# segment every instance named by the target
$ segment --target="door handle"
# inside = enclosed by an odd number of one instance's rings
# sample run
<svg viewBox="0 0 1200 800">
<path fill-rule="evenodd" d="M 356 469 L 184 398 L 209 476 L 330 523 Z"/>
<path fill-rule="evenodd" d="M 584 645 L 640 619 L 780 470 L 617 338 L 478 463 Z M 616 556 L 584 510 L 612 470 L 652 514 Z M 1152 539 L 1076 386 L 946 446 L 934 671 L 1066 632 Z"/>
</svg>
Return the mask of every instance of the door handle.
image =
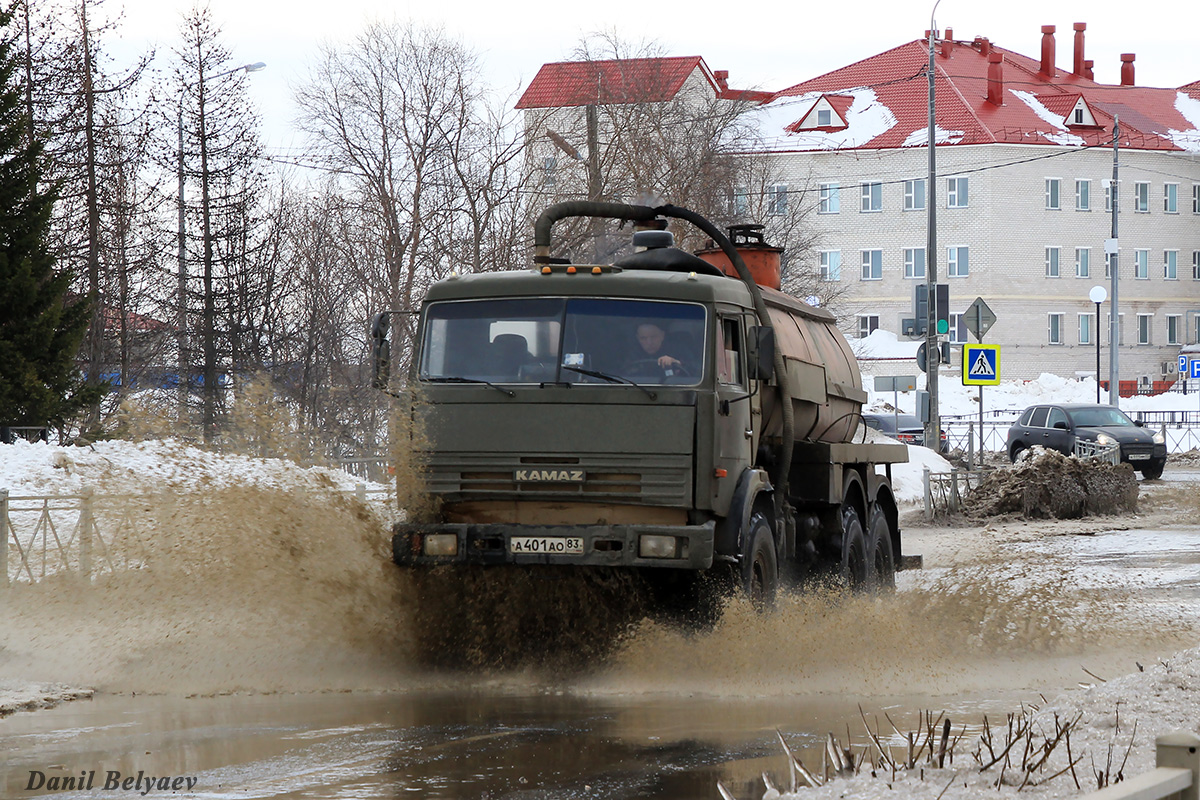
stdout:
<svg viewBox="0 0 1200 800">
<path fill-rule="evenodd" d="M 747 439 L 751 439 L 753 435 L 753 430 L 751 429 L 746 429 L 744 432 L 745 436 Z"/>
</svg>

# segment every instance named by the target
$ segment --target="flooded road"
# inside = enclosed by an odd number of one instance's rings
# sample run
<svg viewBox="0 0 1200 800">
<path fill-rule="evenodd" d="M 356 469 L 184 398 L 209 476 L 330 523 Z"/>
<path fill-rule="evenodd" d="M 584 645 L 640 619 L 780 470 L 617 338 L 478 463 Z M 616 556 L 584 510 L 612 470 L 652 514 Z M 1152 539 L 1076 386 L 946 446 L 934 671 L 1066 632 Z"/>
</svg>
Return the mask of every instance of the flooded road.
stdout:
<svg viewBox="0 0 1200 800">
<path fill-rule="evenodd" d="M 207 798 L 714 798 L 719 778 L 740 798 L 761 797 L 763 770 L 782 780 L 787 771 L 775 734 L 779 729 L 810 767 L 820 769 L 820 745 L 828 733 L 864 744 L 860 705 L 873 725 L 886 713 L 902 728 L 916 729 L 918 710 L 945 711 L 956 726 L 1001 716 L 1098 676 L 1112 677 L 1196 643 L 1200 629 L 1200 524 L 1144 526 L 1134 517 L 1117 525 L 1034 523 L 910 532 L 913 552 L 927 552 L 927 570 L 904 574 L 894 597 L 840 599 L 789 596 L 776 613 L 761 618 L 734 607 L 714 630 L 687 634 L 650 625 L 637 630 L 606 662 L 585 674 L 563 675 L 533 671 L 429 676 L 401 663 L 391 682 L 370 684 L 375 662 L 342 691 L 309 691 L 324 678 L 251 691 L 174 690 L 166 672 L 138 673 L 147 656 L 110 667 L 95 699 L 0 719 L 0 797 L 140 797 L 149 779 L 193 779 L 193 789 L 174 795 Z M 220 636 L 204 640 L 211 661 L 273 669 L 266 635 L 219 644 Z M 339 654 L 312 662 L 347 670 L 377 654 L 348 636 Z M 1163 491 L 1193 491 L 1195 471 L 1164 475 Z M 204 655 L 194 647 L 174 654 L 171 668 L 187 677 L 181 658 Z M 116 795 L 100 791 L 111 780 L 138 782 Z M 92 790 L 61 790 L 67 778 L 92 782 Z M 171 795 L 155 787 L 146 796 Z M 298 673 L 308 662 L 287 664 Z M 80 651 L 98 659 L 101 649 Z"/>
</svg>

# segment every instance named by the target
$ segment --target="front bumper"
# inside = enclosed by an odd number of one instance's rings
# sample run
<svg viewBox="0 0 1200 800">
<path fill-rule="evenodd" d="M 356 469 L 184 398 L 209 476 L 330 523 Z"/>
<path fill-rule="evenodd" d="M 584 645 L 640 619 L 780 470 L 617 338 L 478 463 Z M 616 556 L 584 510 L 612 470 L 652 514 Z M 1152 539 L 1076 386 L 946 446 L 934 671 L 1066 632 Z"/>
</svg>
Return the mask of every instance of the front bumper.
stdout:
<svg viewBox="0 0 1200 800">
<path fill-rule="evenodd" d="M 542 526 L 495 524 L 396 524 L 393 530 L 393 560 L 400 566 L 419 566 L 445 564 L 501 565 L 506 564 L 560 564 L 586 566 L 652 567 L 703 570 L 713 566 L 715 523 L 709 522 L 702 525 L 677 526 L 645 525 Z M 512 537 L 533 537 L 581 539 L 581 553 L 512 553 Z M 675 558 L 648 558 L 638 554 L 641 535 L 668 536 L 676 538 Z M 431 534 L 451 534 L 458 538 L 455 555 L 432 556 L 424 554 L 424 539 Z"/>
</svg>

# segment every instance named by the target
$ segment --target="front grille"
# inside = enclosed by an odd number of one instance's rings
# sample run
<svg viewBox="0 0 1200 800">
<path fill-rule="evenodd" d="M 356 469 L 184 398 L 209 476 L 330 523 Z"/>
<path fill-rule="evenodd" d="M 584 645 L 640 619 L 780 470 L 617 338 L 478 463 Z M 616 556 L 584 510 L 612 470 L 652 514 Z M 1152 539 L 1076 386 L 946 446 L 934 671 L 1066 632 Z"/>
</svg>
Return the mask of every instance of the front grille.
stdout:
<svg viewBox="0 0 1200 800">
<path fill-rule="evenodd" d="M 692 488 L 690 457 L 682 455 L 647 456 L 638 458 L 609 454 L 583 454 L 555 460 L 551 457 L 537 457 L 536 462 L 543 469 L 581 470 L 585 475 L 583 481 L 519 481 L 515 479 L 516 472 L 531 463 L 532 459 L 509 455 L 434 453 L 428 459 L 428 472 L 431 491 L 448 501 L 463 501 L 489 499 L 545 499 L 562 500 L 571 498 L 596 502 L 609 501 L 650 505 L 676 506 L 689 505 Z"/>
</svg>

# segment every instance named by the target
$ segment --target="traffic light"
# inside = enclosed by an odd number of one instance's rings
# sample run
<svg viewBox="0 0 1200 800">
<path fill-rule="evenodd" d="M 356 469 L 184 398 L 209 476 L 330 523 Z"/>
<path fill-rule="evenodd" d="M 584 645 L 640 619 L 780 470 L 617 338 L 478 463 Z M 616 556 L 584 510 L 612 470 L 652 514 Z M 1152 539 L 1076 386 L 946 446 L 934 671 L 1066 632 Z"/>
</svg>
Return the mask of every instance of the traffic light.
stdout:
<svg viewBox="0 0 1200 800">
<path fill-rule="evenodd" d="M 936 324 L 935 331 L 940 334 L 945 334 L 949 332 L 949 293 L 947 284 L 934 284 Z M 914 315 L 916 323 L 916 331 L 917 335 L 923 335 L 927 329 L 928 311 L 928 284 L 917 284 L 914 288 Z"/>
</svg>

